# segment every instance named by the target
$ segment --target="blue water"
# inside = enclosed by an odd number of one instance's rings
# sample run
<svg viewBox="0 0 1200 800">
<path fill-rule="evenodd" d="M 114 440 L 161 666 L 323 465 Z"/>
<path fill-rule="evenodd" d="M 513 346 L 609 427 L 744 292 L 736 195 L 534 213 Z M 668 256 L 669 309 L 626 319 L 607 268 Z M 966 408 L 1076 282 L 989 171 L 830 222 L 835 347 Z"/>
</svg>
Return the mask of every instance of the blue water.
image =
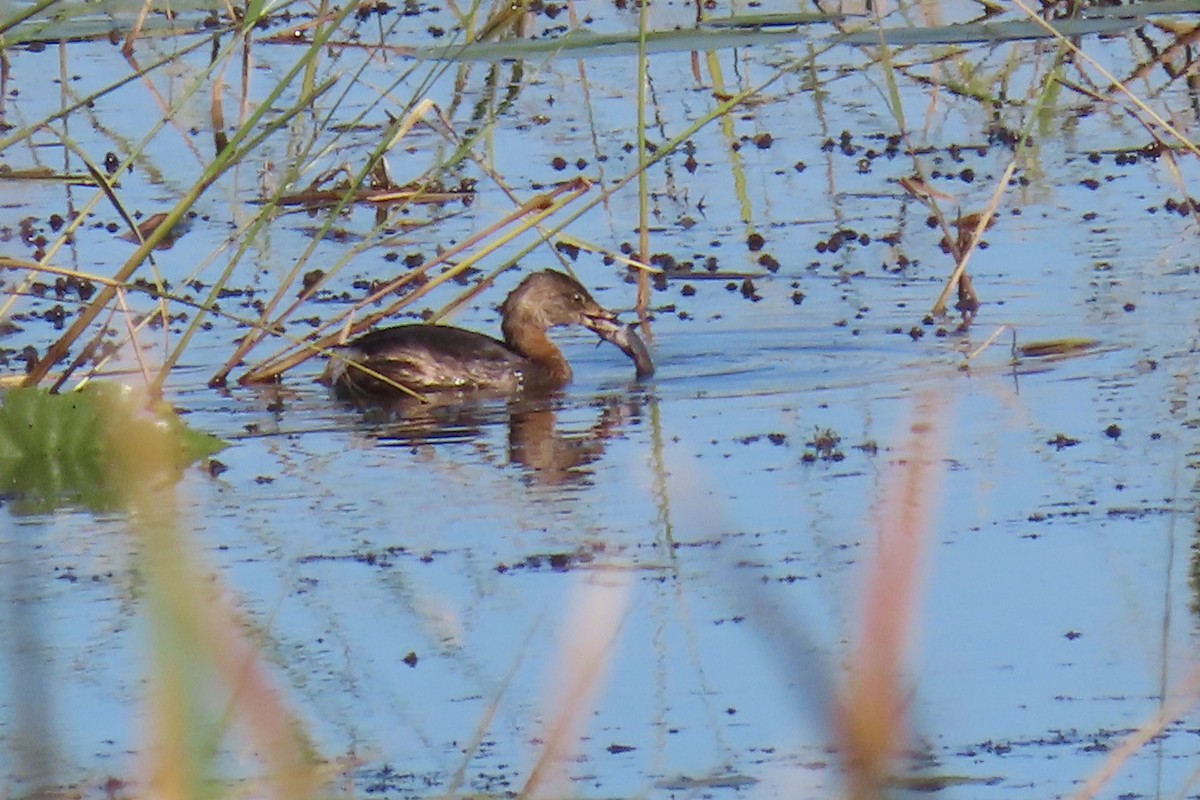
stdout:
<svg viewBox="0 0 1200 800">
<path fill-rule="evenodd" d="M 728 276 L 673 279 L 657 293 L 650 340 L 660 371 L 649 383 L 614 349 L 575 332 L 560 337 L 577 379 L 560 397 L 513 407 L 494 401 L 435 422 L 382 423 L 338 404 L 313 382 L 319 364 L 302 365 L 278 387 L 211 390 L 205 385 L 244 332 L 226 320 L 193 344 L 167 389 L 191 425 L 233 440 L 217 476 L 193 469 L 178 486 L 179 522 L 206 573 L 227 590 L 289 705 L 327 759 L 342 761 L 359 793 L 387 782 L 392 791 L 436 795 L 464 763 L 474 792 L 520 791 L 542 746 L 572 636 L 595 626 L 608 645 L 605 678 L 568 767 L 571 792 L 587 797 L 665 795 L 682 779 L 731 776 L 747 796 L 836 796 L 829 688 L 843 680 L 880 531 L 896 516 L 885 492 L 916 458 L 930 458 L 920 591 L 903 681 L 911 698 L 912 747 L 929 758 L 925 771 L 972 781 L 943 790 L 943 797 L 1065 797 L 1096 772 L 1123 734 L 1150 719 L 1195 667 L 1195 590 L 1187 582 L 1195 535 L 1195 220 L 1162 210 L 1182 194 L 1165 162 L 1117 163 L 1092 151 L 1145 145 L 1145 134 L 1121 115 L 1061 97 L 971 269 L 984 306 L 968 335 L 922 322 L 953 262 L 940 251 L 926 211 L 895 182 L 914 168 L 904 155 L 870 161 L 835 145 L 844 129 L 855 146 L 880 148 L 897 126 L 862 50 L 831 50 L 818 61 L 819 105 L 808 88 L 809 72 L 787 75 L 732 120 L 732 139 L 712 124 L 695 136 L 695 173 L 682 153 L 651 171 L 656 251 L 695 261 L 713 257 Z M 139 545 L 126 520 L 74 510 L 19 517 L 10 506 L 1 533 L 0 771 L 16 794 L 42 779 L 96 791 L 108 776 L 136 777 L 136 751 L 147 742 L 141 707 L 148 667 Z M 580 172 L 598 182 L 592 192 L 625 174 L 637 157 L 621 147 L 631 140 L 633 67 L 622 60 L 542 64 L 480 148 L 522 198 Z M 321 114 L 344 121 L 365 108 L 368 128 L 337 139 L 340 151 L 314 158 L 301 183 L 344 159 L 362 159 L 384 123 L 371 103 L 404 62 L 347 49 L 321 69 L 339 72 L 367 63 L 366 78 L 334 109 L 330 98 L 221 180 L 180 245 L 155 255 L 174 284 L 199 271 L 210 284 L 231 257 L 224 244 L 256 211 L 259 171 L 274 175 L 310 137 L 326 142 Z M 925 167 L 975 176 L 933 179 L 933 185 L 976 212 L 985 205 L 1012 152 L 965 149 L 957 162 L 950 143 L 983 148 L 991 112 L 945 92 L 937 96 L 907 75 L 900 88 Z M 324 239 L 301 271 L 351 261 L 332 290 L 402 269 L 387 253 L 430 255 L 511 210 L 511 203 L 487 180 L 466 213 L 380 244 Z M 158 134 L 122 179 L 122 198 L 146 216 L 170 206 L 212 158 L 206 100 L 187 107 L 186 122 Z M 1120 769 L 1105 796 L 1189 794 L 1197 749 L 1194 711 Z M 138 80 L 72 120 L 70 133 L 89 153 L 124 152 L 162 114 L 148 84 Z M 304 214 L 281 215 L 255 237 L 233 283 L 264 299 L 309 244 L 314 223 Z M 660 142 L 711 107 L 711 79 L 695 80 L 688 53 L 656 56 L 650 66 Z M 9 125 L 43 117 L 64 101 L 41 82 L 58 71 L 56 51 L 10 53 L 13 85 L 4 116 Z M 108 275 L 133 247 L 102 224 L 118 220 L 104 203 L 57 260 L 63 266 Z M 40 221 L 92 197 L 59 184 L 0 184 L 0 230 L 32 214 Z M 67 48 L 65 93 L 74 98 L 127 74 L 128 66 L 108 43 Z M 1063 359 L 1028 359 L 1014 370 L 1008 332 L 962 371 L 965 355 L 1001 325 L 1013 326 L 1019 340 L 1090 338 L 1100 347 Z M 621 192 L 569 230 L 614 250 L 635 238 L 636 195 Z M 628 310 L 635 301 L 622 271 L 587 253 L 573 266 L 603 304 Z M 466 69 L 465 94 L 456 97 L 452 70 L 427 90 L 460 128 L 484 96 L 484 64 Z M 748 48 L 718 56 L 728 83 L 749 86 L 799 51 Z M 420 127 L 390 158 L 405 180 L 448 145 Z M 453 320 L 495 331 L 495 306 L 520 275 L 510 272 Z M 257 98 L 297 53 L 279 44 L 257 49 L 251 94 Z M 159 96 L 179 96 L 204 58 L 187 57 L 152 79 Z M 0 164 L 62 166 L 62 148 L 9 147 Z M 575 621 L 586 588 L 618 616 L 614 630 Z M 54 338 L 49 324 L 23 317 L 22 331 L 0 343 L 43 347 Z M 336 221 L 353 234 L 370 234 L 374 211 L 358 208 Z M 1130 59 L 1131 39 L 1086 44 L 1116 64 Z M 834 253 L 817 248 L 839 229 L 871 236 Z M 251 774 L 254 761 L 229 742 L 229 772 Z M 251 316 L 253 297 L 222 300 L 225 311 Z M 838 436 L 830 460 L 812 444 L 819 431 Z M 17 313 L 43 312 L 54 299 L 20 299 Z M 1155 99 L 1173 109 L 1187 98 L 1172 84 Z M 425 43 L 424 17 L 395 35 Z M 141 44 L 148 58 L 185 40 Z M 158 333 L 142 337 L 152 359 L 162 356 Z M 911 448 L 909 428 L 918 421 L 931 430 Z M 767 237 L 762 253 L 747 248 L 752 229 Z M 299 315 L 327 315 L 342 306 L 322 303 Z M 21 239 L 8 239 L 12 255 L 31 257 Z M 738 291 L 750 273 L 760 300 Z M 525 263 L 555 265 L 549 248 Z M 1005 108 L 1009 125 L 1020 125 L 1023 109 Z M 770 132 L 767 150 L 744 138 Z M 779 262 L 777 273 L 759 262 L 762 253 Z"/>
</svg>

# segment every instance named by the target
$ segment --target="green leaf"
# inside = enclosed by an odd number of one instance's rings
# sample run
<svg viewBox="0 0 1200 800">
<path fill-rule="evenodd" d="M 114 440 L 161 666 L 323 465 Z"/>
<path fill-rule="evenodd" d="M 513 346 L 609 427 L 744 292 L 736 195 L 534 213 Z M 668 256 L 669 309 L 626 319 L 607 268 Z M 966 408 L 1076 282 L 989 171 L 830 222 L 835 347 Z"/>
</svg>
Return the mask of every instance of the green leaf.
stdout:
<svg viewBox="0 0 1200 800">
<path fill-rule="evenodd" d="M 1135 7 L 1139 10 L 1122 17 L 1103 17 L 1057 20 L 1047 26 L 1031 20 L 988 21 L 939 26 L 892 28 L 869 26 L 854 31 L 823 36 L 811 27 L 817 24 L 841 20 L 846 16 L 837 14 L 767 15 L 706 21 L 700 28 L 645 31 L 645 52 L 652 53 L 720 50 L 735 47 L 791 44 L 823 41 L 830 44 L 877 45 L 881 39 L 893 46 L 984 43 L 1051 38 L 1057 33 L 1063 36 L 1114 33 L 1135 27 L 1159 5 L 1146 2 Z M 512 39 L 495 42 L 476 42 L 414 48 L 411 54 L 420 59 L 459 61 L 502 61 L 555 57 L 588 58 L 637 54 L 641 45 L 641 31 L 597 34 L 580 28 L 553 39 Z"/>
<path fill-rule="evenodd" d="M 216 437 L 190 429 L 165 403 L 145 404 L 137 392 L 120 384 L 96 383 L 79 392 L 59 395 L 34 388 L 15 388 L 4 393 L 0 405 L 0 497 L 10 501 L 16 513 L 42 513 L 66 506 L 79 506 L 97 511 L 121 509 L 126 491 L 145 482 L 177 481 L 185 467 L 228 446 Z M 130 462 L 131 442 L 167 455 L 160 461 Z"/>
<path fill-rule="evenodd" d="M 0 3 L 0 48 L 39 43 L 106 39 L 115 32 L 126 33 L 141 20 L 139 36 L 175 35 L 196 30 L 204 17 L 212 11 L 223 10 L 224 6 L 217 0 L 172 0 L 170 14 L 151 14 L 143 17 L 144 0 L 90 0 L 86 2 L 62 2 L 58 0 L 39 0 L 28 7 L 16 6 L 10 2 Z"/>
<path fill-rule="evenodd" d="M 889 45 L 898 46 L 991 43 L 1052 38 L 1055 32 L 1065 37 L 1080 36 L 1090 34 L 1111 34 L 1141 25 L 1139 17 L 1122 18 L 1068 19 L 1054 21 L 1046 25 L 1030 20 L 1016 20 L 992 22 L 978 22 L 938 26 L 903 28 L 868 28 L 848 33 L 836 38 L 842 44 L 867 45 L 879 44 L 881 37 Z"/>
<path fill-rule="evenodd" d="M 496 42 L 479 42 L 448 46 L 415 48 L 411 54 L 420 59 L 459 61 L 496 61 L 533 59 L 561 55 L 576 58 L 590 58 L 637 54 L 641 46 L 641 31 L 599 34 L 580 29 L 555 38 L 531 40 L 527 39 L 513 39 Z M 708 51 L 752 45 L 805 42 L 813 38 L 805 26 L 795 25 L 782 28 L 765 27 L 645 31 L 645 53 Z M 825 20 L 841 19 L 841 15 L 826 15 Z"/>
</svg>

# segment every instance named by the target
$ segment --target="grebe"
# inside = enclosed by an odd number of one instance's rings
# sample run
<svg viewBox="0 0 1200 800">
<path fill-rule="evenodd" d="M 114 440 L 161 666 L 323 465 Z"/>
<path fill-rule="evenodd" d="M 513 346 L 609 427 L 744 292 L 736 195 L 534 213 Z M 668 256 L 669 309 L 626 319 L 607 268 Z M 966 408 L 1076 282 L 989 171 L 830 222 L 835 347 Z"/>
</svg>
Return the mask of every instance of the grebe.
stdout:
<svg viewBox="0 0 1200 800">
<path fill-rule="evenodd" d="M 371 374 L 375 373 L 418 393 L 476 390 L 510 393 L 521 391 L 546 392 L 561 388 L 572 380 L 571 366 L 547 333 L 551 327 L 580 324 L 617 346 L 635 362 L 639 379 L 653 374 L 654 367 L 646 347 L 631 326 L 620 325 L 615 314 L 601 307 L 579 283 L 561 272 L 546 270 L 530 274 L 511 292 L 501 306 L 503 341 L 462 328 L 427 324 L 404 325 L 372 331 L 339 348 L 321 380 L 332 385 L 340 397 L 353 398 L 398 394 L 403 391 Z M 348 362 L 366 367 L 370 373 Z"/>
</svg>

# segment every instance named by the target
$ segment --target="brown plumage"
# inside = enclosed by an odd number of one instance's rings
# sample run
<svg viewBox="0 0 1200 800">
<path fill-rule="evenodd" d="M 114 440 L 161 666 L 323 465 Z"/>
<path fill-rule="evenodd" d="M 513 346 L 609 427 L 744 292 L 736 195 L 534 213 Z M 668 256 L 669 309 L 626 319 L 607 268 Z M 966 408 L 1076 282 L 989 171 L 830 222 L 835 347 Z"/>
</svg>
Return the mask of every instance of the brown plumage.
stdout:
<svg viewBox="0 0 1200 800">
<path fill-rule="evenodd" d="M 503 341 L 462 328 L 424 324 L 401 325 L 371 332 L 349 343 L 334 356 L 324 377 L 342 397 L 394 395 L 403 391 L 371 374 L 375 373 L 418 393 L 477 390 L 511 393 L 523 390 L 552 391 L 572 381 L 572 369 L 561 351 L 546 333 L 552 327 L 581 324 L 619 347 L 637 363 L 639 378 L 654 371 L 645 347 L 633 332 L 616 321 L 616 315 L 600 306 L 582 285 L 563 273 L 547 270 L 528 275 L 508 296 L 501 306 Z"/>
</svg>

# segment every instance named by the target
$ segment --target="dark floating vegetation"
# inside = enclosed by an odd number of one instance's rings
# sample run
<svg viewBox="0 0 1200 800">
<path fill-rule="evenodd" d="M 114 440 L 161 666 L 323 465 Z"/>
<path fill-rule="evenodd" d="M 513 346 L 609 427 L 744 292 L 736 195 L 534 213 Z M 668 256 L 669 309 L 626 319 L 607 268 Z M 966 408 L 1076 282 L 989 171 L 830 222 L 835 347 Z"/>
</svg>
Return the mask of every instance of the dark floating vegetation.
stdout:
<svg viewBox="0 0 1200 800">
<path fill-rule="evenodd" d="M 8 513 L 138 528 L 188 469 L 218 513 L 203 520 L 217 564 L 159 649 L 189 710 L 213 714 L 177 740 L 197 744 L 195 778 L 210 795 L 322 796 L 313 786 L 340 779 L 351 794 L 559 796 L 526 774 L 523 753 L 559 754 L 523 717 L 522 670 L 539 657 L 560 595 L 522 595 L 527 586 L 635 587 L 602 603 L 617 632 L 654 643 L 622 653 L 642 674 L 619 673 L 624 715 L 643 712 L 642 680 L 654 681 L 653 718 L 606 719 L 569 767 L 580 791 L 604 794 L 774 792 L 798 771 L 820 796 L 882 797 L 897 791 L 1077 792 L 1081 775 L 1028 778 L 1028 755 L 1118 753 L 1139 736 L 1164 744 L 1155 768 L 1195 762 L 1187 710 L 1135 729 L 1055 729 L 1035 716 L 1048 697 L 1018 697 L 1015 732 L 908 736 L 927 710 L 905 664 L 925 543 L 999 619 L 967 617 L 939 594 L 930 615 L 956 629 L 938 644 L 962 659 L 1008 634 L 1019 643 L 985 667 L 1009 677 L 1040 635 L 1037 692 L 1076 682 L 1052 704 L 1102 702 L 1128 720 L 1161 701 L 1162 685 L 1107 686 L 1130 647 L 1113 648 L 1095 685 L 1078 677 L 1106 633 L 1053 607 L 1103 541 L 1112 562 L 1169 548 L 1173 562 L 1151 584 L 1183 572 L 1175 548 L 1105 537 L 1125 522 L 1171 517 L 1193 506 L 1197 489 L 1149 482 L 1193 467 L 1195 320 L 1141 337 L 1171 299 L 1195 305 L 1196 145 L 1197 0 L 1116 4 L 971 2 L 802 13 L 778 3 L 685 2 L 184 0 L 21 0 L 0 6 L 0 502 Z M 493 329 L 504 293 L 540 269 L 574 274 L 602 306 L 638 322 L 607 330 L 626 356 L 618 379 L 581 339 L 562 339 L 594 381 L 537 400 L 350 408 L 313 383 L 327 360 L 369 330 L 416 321 Z M 182 538 L 121 574 L 53 564 L 61 587 L 126 580 L 103 599 L 170 613 L 186 605 L 152 599 L 188 565 Z M 756 710 L 725 699 L 757 682 L 754 641 L 736 637 L 756 625 L 787 681 Z M 806 752 L 753 727 L 806 703 L 828 738 Z M 272 673 L 324 717 L 324 736 L 353 740 L 340 757 L 273 704 Z M 118 775 L 97 786 L 14 785 L 16 795 L 133 796 L 116 757 L 88 775 Z M 828 641 L 809 642 L 761 586 L 836 618 Z M 264 754 L 264 787 L 215 785 L 228 750 Z M 407 753 L 371 724 L 400 716 L 438 765 L 409 771 Z M 226 566 L 262 592 L 211 627 Z M 895 651 L 854 648 L 847 599 L 861 604 Z M 890 533 L 900 554 L 861 589 L 832 582 L 868 564 Z M 945 472 L 952 519 L 944 528 L 919 518 Z M 1130 583 L 1084 604 L 1137 596 L 1143 613 L 1155 593 Z M 675 647 L 685 651 L 686 688 L 673 687 Z M 1063 391 L 1073 405 L 1039 408 L 1037 394 Z M 610 792 L 608 769 L 645 780 Z M 1200 596 L 1200 547 L 1191 542 L 1193 596 Z M 1112 790 L 1128 797 L 1160 789 L 1149 781 Z M 1183 454 L 1172 464 L 1156 450 L 1175 437 Z M 608 665 L 564 647 L 592 675 Z M 885 479 L 899 475 L 909 494 L 889 499 Z M 1168 408 L 1148 427 L 1132 407 Z M 664 741 L 695 758 L 681 772 Z M 105 754 L 139 746 L 105 736 Z M 421 697 L 431 674 L 447 695 Z M 965 687 L 986 707 L 992 688 Z M 1007 546 L 1023 561 L 990 560 Z M 845 787 L 826 774 L 841 762 Z"/>
<path fill-rule="evenodd" d="M 1027 342 L 1016 346 L 1014 355 L 1023 358 L 1039 358 L 1062 357 L 1084 354 L 1100 346 L 1100 342 L 1093 339 L 1063 339 L 1062 340 Z"/>
</svg>

